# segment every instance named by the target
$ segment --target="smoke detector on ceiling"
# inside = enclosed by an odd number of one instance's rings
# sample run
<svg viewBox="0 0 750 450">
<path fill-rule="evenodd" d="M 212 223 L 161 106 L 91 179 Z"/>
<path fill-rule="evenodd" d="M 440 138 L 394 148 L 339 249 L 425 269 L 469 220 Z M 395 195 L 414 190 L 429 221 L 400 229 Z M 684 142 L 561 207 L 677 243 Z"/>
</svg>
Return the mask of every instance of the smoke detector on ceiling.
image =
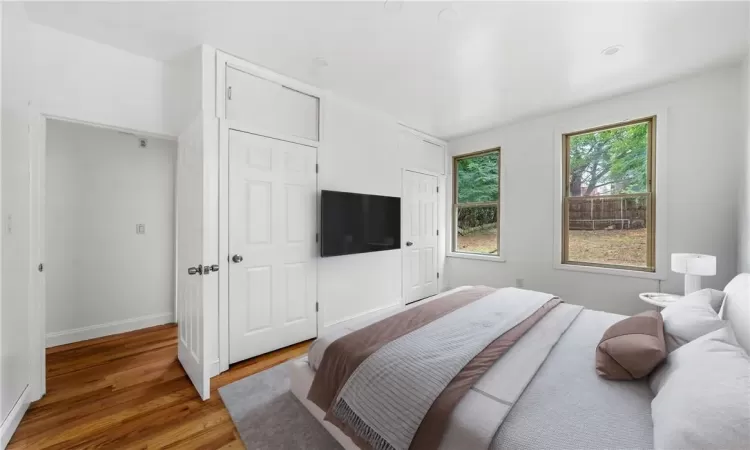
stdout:
<svg viewBox="0 0 750 450">
<path fill-rule="evenodd" d="M 601 54 L 605 56 L 612 56 L 616 54 L 622 50 L 624 48 L 623 45 L 617 44 L 619 45 L 614 45 L 606 48 L 601 51 Z"/>
<path fill-rule="evenodd" d="M 441 10 L 438 14 L 438 21 L 441 22 L 447 23 L 455 21 L 459 18 L 458 12 L 452 7 L 448 7 Z"/>
<path fill-rule="evenodd" d="M 395 13 L 400 12 L 403 6 L 403 0 L 385 0 L 384 5 L 383 5 L 385 10 L 389 12 Z"/>
</svg>

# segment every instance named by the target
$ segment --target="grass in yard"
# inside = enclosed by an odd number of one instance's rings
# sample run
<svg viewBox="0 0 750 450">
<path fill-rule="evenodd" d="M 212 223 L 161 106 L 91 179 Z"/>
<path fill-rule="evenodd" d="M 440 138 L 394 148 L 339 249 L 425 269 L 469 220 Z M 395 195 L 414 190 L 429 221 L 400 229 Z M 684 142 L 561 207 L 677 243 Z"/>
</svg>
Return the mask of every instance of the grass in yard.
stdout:
<svg viewBox="0 0 750 450">
<path fill-rule="evenodd" d="M 646 228 L 627 230 L 571 230 L 569 236 L 569 259 L 574 262 L 581 262 L 642 267 L 646 267 L 647 243 L 647 235 Z M 497 228 L 475 231 L 458 237 L 457 246 L 459 252 L 489 254 L 497 254 Z"/>
<path fill-rule="evenodd" d="M 497 228 L 490 228 L 469 233 L 463 236 L 459 235 L 457 239 L 457 250 L 461 252 L 487 254 L 497 254 Z"/>
<path fill-rule="evenodd" d="M 642 267 L 647 267 L 647 232 L 645 228 L 628 230 L 570 230 L 569 235 L 569 260 L 575 262 L 623 265 Z"/>
</svg>

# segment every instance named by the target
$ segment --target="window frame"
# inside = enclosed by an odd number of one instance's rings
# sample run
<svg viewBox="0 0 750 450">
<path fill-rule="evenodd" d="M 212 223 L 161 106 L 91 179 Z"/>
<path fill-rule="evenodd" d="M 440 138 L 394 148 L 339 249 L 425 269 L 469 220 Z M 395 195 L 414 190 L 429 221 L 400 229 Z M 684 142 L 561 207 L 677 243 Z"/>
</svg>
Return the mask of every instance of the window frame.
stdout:
<svg viewBox="0 0 750 450">
<path fill-rule="evenodd" d="M 502 157 L 501 147 L 494 147 L 492 148 L 453 156 L 452 166 L 453 170 L 452 177 L 452 188 L 453 194 L 451 212 L 452 220 L 451 255 L 459 257 L 469 258 L 498 260 L 502 259 L 501 244 L 501 218 L 502 214 L 501 210 L 502 196 Z M 459 203 L 458 198 L 459 194 L 458 189 L 458 163 L 460 160 L 487 155 L 492 153 L 497 153 L 498 179 L 498 196 L 497 201 L 485 202 L 469 202 Z M 458 228 L 457 224 L 459 207 L 485 207 L 488 206 L 497 206 L 497 254 L 460 251 L 457 247 L 458 233 Z"/>
<path fill-rule="evenodd" d="M 656 115 L 639 118 L 566 133 L 562 133 L 562 197 L 560 205 L 561 211 L 561 245 L 560 264 L 564 267 L 599 268 L 632 271 L 653 274 L 657 274 L 656 219 L 656 186 L 656 160 Z M 570 138 L 576 136 L 639 124 L 646 123 L 648 127 L 647 172 L 647 188 L 645 194 L 635 194 L 648 196 L 646 217 L 647 243 L 646 267 L 634 266 L 622 264 L 613 264 L 573 261 L 569 259 L 569 210 L 567 203 L 568 199 L 572 197 L 570 193 Z M 615 194 L 613 195 L 587 196 L 580 196 L 575 198 L 619 198 L 632 197 L 634 194 Z"/>
</svg>

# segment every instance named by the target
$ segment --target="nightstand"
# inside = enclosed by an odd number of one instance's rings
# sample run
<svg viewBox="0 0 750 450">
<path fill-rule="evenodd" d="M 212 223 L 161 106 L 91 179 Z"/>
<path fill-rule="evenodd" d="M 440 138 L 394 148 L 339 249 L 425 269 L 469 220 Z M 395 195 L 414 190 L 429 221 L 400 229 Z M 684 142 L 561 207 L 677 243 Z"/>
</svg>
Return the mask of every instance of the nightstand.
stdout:
<svg viewBox="0 0 750 450">
<path fill-rule="evenodd" d="M 648 292 L 646 293 L 641 293 L 639 296 L 640 299 L 645 302 L 658 307 L 663 308 L 675 302 L 682 298 L 682 296 L 673 294 L 661 293 Z"/>
</svg>

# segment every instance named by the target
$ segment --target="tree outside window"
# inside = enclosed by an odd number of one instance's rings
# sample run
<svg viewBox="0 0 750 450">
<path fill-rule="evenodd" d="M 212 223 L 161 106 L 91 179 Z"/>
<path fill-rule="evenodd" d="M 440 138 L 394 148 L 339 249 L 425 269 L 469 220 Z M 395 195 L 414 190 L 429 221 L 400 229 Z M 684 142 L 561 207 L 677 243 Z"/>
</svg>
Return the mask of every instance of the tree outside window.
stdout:
<svg viewBox="0 0 750 450">
<path fill-rule="evenodd" d="M 500 148 L 491 150 L 454 157 L 454 200 L 453 215 L 455 227 L 453 246 L 453 252 L 492 255 L 498 255 L 499 247 L 499 220 L 500 216 L 499 201 Z"/>
<path fill-rule="evenodd" d="M 654 271 L 654 213 L 653 178 L 654 148 L 653 142 L 655 117 L 564 135 L 565 165 L 563 251 L 562 262 L 566 264 L 594 265 L 650 271 Z"/>
</svg>

